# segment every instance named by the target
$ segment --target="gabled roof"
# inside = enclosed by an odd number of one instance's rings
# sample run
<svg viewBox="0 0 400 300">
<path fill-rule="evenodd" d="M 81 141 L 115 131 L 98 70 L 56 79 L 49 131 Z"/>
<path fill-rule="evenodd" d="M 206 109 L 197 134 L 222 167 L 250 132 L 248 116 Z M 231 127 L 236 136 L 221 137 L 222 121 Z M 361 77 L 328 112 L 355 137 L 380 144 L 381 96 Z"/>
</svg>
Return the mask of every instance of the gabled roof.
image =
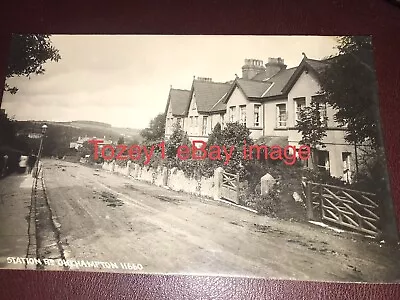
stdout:
<svg viewBox="0 0 400 300">
<path fill-rule="evenodd" d="M 271 82 L 272 84 L 271 88 L 268 91 L 264 96 L 263 98 L 278 96 L 283 95 L 282 91 L 285 86 L 288 82 L 289 80 L 295 72 L 297 68 L 298 67 L 293 67 L 295 68 L 284 69 L 280 71 L 269 79 L 268 82 Z"/>
<path fill-rule="evenodd" d="M 283 93 L 287 93 L 293 86 L 303 72 L 303 71 L 307 70 L 312 72 L 318 78 L 325 68 L 329 66 L 331 59 L 322 60 L 318 60 L 310 59 L 305 56 L 301 62 L 282 90 Z"/>
<path fill-rule="evenodd" d="M 198 112 L 207 112 L 218 111 L 215 110 L 230 89 L 231 85 L 230 83 L 222 83 L 209 81 L 199 80 L 194 79 L 192 87 L 192 93 L 194 93 Z"/>
<path fill-rule="evenodd" d="M 187 90 L 175 89 L 171 88 L 170 91 L 167 103 L 166 112 L 167 114 L 169 105 L 171 104 L 171 109 L 173 117 L 174 116 L 184 116 L 187 114 L 190 102 L 190 97 L 191 91 Z"/>
<path fill-rule="evenodd" d="M 312 68 L 318 73 L 320 73 L 324 71 L 326 67 L 331 63 L 329 62 L 333 59 L 319 60 L 318 60 L 306 58 L 304 60 L 306 61 L 308 65 Z"/>
<path fill-rule="evenodd" d="M 247 79 L 237 79 L 236 81 L 239 88 L 242 90 L 246 97 L 251 98 L 259 98 L 264 96 L 267 91 L 271 88 L 272 84 L 271 82 L 267 81 L 245 80 Z"/>
<path fill-rule="evenodd" d="M 242 91 L 246 98 L 250 100 L 255 99 L 259 99 L 263 97 L 268 91 L 271 87 L 273 83 L 266 81 L 258 81 L 251 79 L 236 78 L 232 85 L 231 85 L 230 89 L 224 98 L 222 102 L 226 105 L 230 96 L 231 96 L 236 87 L 237 87 Z"/>
</svg>

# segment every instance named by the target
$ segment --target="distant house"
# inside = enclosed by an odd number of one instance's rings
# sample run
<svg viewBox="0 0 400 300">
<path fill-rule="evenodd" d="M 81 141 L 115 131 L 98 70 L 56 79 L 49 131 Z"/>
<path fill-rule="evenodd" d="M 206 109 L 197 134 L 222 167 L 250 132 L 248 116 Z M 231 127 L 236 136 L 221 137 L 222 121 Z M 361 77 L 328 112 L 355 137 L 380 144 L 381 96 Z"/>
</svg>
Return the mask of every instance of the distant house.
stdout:
<svg viewBox="0 0 400 300">
<path fill-rule="evenodd" d="M 102 138 L 90 137 L 84 136 L 86 137 L 78 137 L 77 141 L 70 142 L 70 149 L 73 149 L 78 150 L 82 147 L 84 143 L 90 141 L 88 140 L 100 139 L 104 142 L 100 143 L 98 143 L 99 151 L 105 145 L 112 144 L 112 141 L 110 140 L 106 140 L 106 137 Z"/>
<path fill-rule="evenodd" d="M 270 145 L 277 144 L 282 146 L 289 145 L 298 146 L 302 136 L 295 127 L 301 107 L 310 106 L 311 100 L 318 100 L 321 95 L 321 88 L 319 82 L 319 75 L 329 64 L 331 60 L 320 60 L 308 59 L 305 54 L 302 60 L 297 67 L 287 69 L 282 58 L 269 58 L 265 66 L 262 60 L 256 59 L 245 59 L 245 63 L 242 67 L 242 78 L 237 77 L 232 81 L 224 83 L 217 83 L 208 78 L 200 78 L 193 80 L 191 91 L 171 89 L 167 105 L 166 139 L 171 135 L 174 122 L 180 122 L 190 139 L 199 139 L 206 141 L 214 126 L 219 122 L 222 126 L 229 122 L 238 122 L 249 128 L 253 139 L 259 139 Z M 347 143 L 344 139 L 344 128 L 339 126 L 334 120 L 333 116 L 335 112 L 333 108 L 325 104 L 320 106 L 321 117 L 327 117 L 326 128 L 327 135 L 323 142 L 327 147 L 318 149 L 316 162 L 318 167 L 326 170 L 333 176 L 349 181 L 354 168 L 354 146 Z"/>
<path fill-rule="evenodd" d="M 166 118 L 165 135 L 167 139 L 173 132 L 173 124 L 178 123 L 183 127 L 184 123 L 184 120 L 187 115 L 190 99 L 190 91 L 186 90 L 174 89 L 171 87 L 168 98 L 166 109 Z"/>
</svg>

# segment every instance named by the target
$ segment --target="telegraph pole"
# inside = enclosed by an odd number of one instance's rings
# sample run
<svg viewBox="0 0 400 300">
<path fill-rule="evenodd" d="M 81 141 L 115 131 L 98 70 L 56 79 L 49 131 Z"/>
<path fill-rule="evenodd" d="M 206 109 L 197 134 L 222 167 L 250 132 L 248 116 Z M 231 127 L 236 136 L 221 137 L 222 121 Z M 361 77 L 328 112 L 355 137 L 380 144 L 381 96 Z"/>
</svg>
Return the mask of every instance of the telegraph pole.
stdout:
<svg viewBox="0 0 400 300">
<path fill-rule="evenodd" d="M 42 127 L 42 134 L 41 138 L 40 145 L 37 158 L 36 167 L 35 177 L 37 180 L 39 173 L 40 160 L 41 158 L 43 146 L 43 142 L 47 128 L 47 126 L 45 123 Z"/>
</svg>

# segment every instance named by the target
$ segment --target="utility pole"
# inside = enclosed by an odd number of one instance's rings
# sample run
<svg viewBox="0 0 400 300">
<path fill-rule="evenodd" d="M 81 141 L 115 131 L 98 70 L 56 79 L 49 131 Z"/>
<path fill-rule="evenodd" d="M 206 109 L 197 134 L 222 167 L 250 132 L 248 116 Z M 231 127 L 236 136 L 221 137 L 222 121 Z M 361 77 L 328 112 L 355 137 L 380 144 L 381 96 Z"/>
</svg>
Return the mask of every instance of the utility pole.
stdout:
<svg viewBox="0 0 400 300">
<path fill-rule="evenodd" d="M 40 145 L 39 149 L 36 164 L 36 168 L 35 177 L 37 180 L 39 173 L 40 160 L 41 158 L 43 146 L 43 142 L 47 128 L 47 126 L 45 123 L 42 127 L 42 134 L 41 138 Z"/>
</svg>

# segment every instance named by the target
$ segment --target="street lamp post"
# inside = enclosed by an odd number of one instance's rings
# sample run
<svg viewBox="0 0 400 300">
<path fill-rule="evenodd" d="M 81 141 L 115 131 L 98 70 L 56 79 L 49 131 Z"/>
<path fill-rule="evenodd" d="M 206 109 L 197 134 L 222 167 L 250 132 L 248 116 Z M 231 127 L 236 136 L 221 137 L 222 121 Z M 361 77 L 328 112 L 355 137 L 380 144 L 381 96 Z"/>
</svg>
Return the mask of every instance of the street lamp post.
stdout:
<svg viewBox="0 0 400 300">
<path fill-rule="evenodd" d="M 43 143 L 44 137 L 47 129 L 47 125 L 45 124 L 41 127 L 42 129 L 42 134 L 41 138 L 40 145 L 37 158 L 36 166 L 36 170 L 35 177 L 38 178 L 39 170 L 41 155 L 42 155 Z"/>
</svg>

